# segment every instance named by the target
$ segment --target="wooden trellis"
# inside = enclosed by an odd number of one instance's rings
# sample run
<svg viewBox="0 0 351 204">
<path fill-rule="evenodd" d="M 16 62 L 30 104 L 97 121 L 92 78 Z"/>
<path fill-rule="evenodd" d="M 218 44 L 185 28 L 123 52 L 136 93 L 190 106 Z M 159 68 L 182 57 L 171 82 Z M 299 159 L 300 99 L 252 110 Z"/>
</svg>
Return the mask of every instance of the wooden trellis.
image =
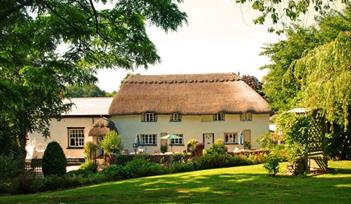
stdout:
<svg viewBox="0 0 351 204">
<path fill-rule="evenodd" d="M 326 171 L 328 167 L 327 158 L 325 154 L 325 144 L 326 146 L 325 137 L 325 118 L 319 115 L 317 110 L 312 111 L 304 108 L 296 108 L 287 112 L 294 113 L 298 115 L 298 117 L 306 117 L 309 122 L 306 128 L 308 131 L 306 136 L 307 150 L 305 156 L 295 162 L 289 164 L 288 168 L 291 173 L 297 175 L 305 172 L 316 171 Z"/>
<path fill-rule="evenodd" d="M 328 166 L 326 157 L 325 152 L 325 123 L 324 118 L 320 117 L 315 114 L 312 114 L 310 126 L 308 130 L 308 139 L 307 137 L 308 145 L 307 143 L 308 151 L 307 157 L 308 163 L 308 168 L 310 171 L 313 170 L 317 170 L 326 171 Z"/>
</svg>

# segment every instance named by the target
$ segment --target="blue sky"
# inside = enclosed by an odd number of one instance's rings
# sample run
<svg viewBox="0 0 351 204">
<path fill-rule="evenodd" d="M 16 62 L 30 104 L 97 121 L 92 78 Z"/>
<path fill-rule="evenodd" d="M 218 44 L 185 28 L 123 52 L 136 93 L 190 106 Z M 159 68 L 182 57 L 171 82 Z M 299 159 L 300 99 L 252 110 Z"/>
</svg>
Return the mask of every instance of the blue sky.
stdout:
<svg viewBox="0 0 351 204">
<path fill-rule="evenodd" d="M 266 43 L 276 42 L 281 36 L 267 32 L 267 26 L 254 25 L 252 20 L 256 15 L 249 6 L 235 4 L 234 1 L 226 0 L 186 0 L 179 5 L 180 9 L 186 12 L 188 16 L 188 24 L 182 27 L 176 32 L 166 33 L 156 27 L 148 26 L 147 30 L 151 39 L 155 44 L 162 61 L 156 65 L 152 65 L 146 70 L 142 68 L 137 69 L 132 73 L 151 74 L 176 74 L 199 73 L 228 72 L 237 72 L 254 75 L 260 78 L 266 73 L 258 68 L 269 62 L 269 58 L 259 55 L 262 47 Z M 114 70 L 99 70 L 97 76 L 99 80 L 98 86 L 107 91 L 111 91 L 118 90 L 121 81 L 127 73 L 133 72 L 117 68 Z"/>
</svg>

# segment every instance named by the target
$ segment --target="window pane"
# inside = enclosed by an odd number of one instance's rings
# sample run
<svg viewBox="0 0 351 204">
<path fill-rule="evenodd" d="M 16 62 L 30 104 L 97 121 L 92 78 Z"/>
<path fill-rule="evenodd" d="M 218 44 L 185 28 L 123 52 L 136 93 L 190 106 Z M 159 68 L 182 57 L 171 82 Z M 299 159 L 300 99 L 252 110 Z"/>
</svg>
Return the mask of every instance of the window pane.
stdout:
<svg viewBox="0 0 351 204">
<path fill-rule="evenodd" d="M 72 147 L 83 147 L 84 145 L 84 129 L 80 128 L 76 128 L 78 129 L 68 129 L 69 146 Z"/>
</svg>

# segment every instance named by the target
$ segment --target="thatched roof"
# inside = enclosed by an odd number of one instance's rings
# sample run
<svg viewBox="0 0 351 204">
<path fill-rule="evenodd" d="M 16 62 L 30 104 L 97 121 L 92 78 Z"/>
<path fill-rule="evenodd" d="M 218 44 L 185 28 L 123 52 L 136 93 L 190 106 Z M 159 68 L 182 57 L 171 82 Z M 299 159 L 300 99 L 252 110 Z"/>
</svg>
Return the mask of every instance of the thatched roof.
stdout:
<svg viewBox="0 0 351 204">
<path fill-rule="evenodd" d="M 113 131 L 112 130 L 117 132 L 117 130 L 114 123 L 110 119 L 103 117 L 99 119 L 94 123 L 92 130 L 91 128 L 88 134 L 90 136 L 105 136 L 109 131 Z"/>
<path fill-rule="evenodd" d="M 271 110 L 267 102 L 262 97 L 246 84 L 234 73 L 219 73 L 215 74 L 199 74 L 177 75 L 131 75 L 123 81 L 120 89 L 114 98 L 109 109 L 109 115 L 137 114 L 146 112 L 167 113 L 177 112 L 183 114 L 211 114 L 220 112 L 231 113 L 253 112 L 256 113 L 269 113 Z"/>
</svg>

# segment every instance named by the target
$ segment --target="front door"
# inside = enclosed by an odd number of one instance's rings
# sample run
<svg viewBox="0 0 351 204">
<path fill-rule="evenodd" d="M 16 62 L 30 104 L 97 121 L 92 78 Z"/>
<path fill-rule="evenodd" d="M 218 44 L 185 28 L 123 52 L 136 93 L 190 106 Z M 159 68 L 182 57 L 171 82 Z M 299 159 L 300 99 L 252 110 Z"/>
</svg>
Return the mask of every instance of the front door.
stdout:
<svg viewBox="0 0 351 204">
<path fill-rule="evenodd" d="M 244 148 L 247 149 L 251 149 L 251 130 L 249 129 L 247 129 L 243 131 L 244 141 Z"/>
<path fill-rule="evenodd" d="M 203 136 L 203 143 L 205 148 L 209 148 L 212 147 L 212 146 L 214 142 L 214 133 L 204 133 Z"/>
</svg>

